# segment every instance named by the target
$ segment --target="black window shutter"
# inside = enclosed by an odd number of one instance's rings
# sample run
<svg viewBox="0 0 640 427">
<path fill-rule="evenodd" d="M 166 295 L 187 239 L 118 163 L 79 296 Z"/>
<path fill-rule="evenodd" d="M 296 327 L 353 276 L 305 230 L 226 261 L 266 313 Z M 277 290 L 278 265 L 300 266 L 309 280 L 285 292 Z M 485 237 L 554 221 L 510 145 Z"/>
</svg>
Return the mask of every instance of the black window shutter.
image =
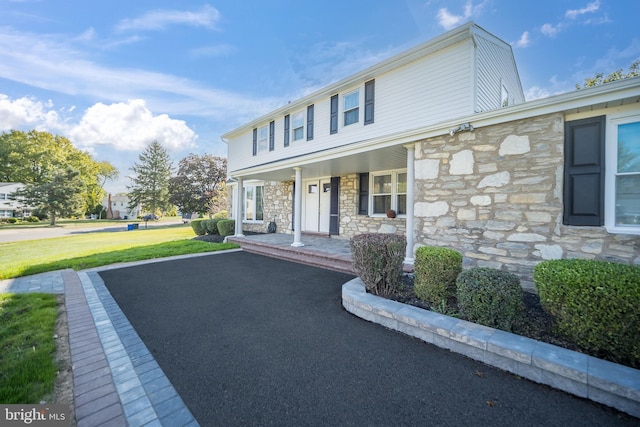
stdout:
<svg viewBox="0 0 640 427">
<path fill-rule="evenodd" d="M 314 134 L 314 105 L 309 105 L 307 108 L 307 141 L 312 140 L 313 140 Z"/>
<path fill-rule="evenodd" d="M 275 128 L 275 122 L 273 121 L 271 121 L 269 125 L 269 151 L 273 151 L 275 148 L 274 138 Z"/>
<path fill-rule="evenodd" d="M 253 156 L 256 156 L 257 152 L 257 128 L 254 128 L 253 131 Z"/>
<path fill-rule="evenodd" d="M 375 80 L 371 80 L 365 83 L 365 92 L 364 125 L 370 124 L 374 123 L 374 111 L 375 89 Z"/>
<path fill-rule="evenodd" d="M 284 147 L 288 147 L 289 145 L 290 139 L 290 114 L 289 116 L 288 114 L 284 116 Z"/>
<path fill-rule="evenodd" d="M 604 224 L 604 194 L 605 162 L 605 116 L 565 122 L 564 192 L 563 221 L 564 225 L 585 226 L 600 226 Z"/>
<path fill-rule="evenodd" d="M 359 194 L 358 215 L 368 215 L 368 210 L 369 188 L 369 173 L 359 173 Z"/>
<path fill-rule="evenodd" d="M 338 132 L 338 94 L 332 96 L 330 102 L 330 134 L 334 134 Z"/>
<path fill-rule="evenodd" d="M 331 177 L 330 207 L 330 214 L 329 235 L 339 235 L 339 191 L 340 177 Z"/>
</svg>

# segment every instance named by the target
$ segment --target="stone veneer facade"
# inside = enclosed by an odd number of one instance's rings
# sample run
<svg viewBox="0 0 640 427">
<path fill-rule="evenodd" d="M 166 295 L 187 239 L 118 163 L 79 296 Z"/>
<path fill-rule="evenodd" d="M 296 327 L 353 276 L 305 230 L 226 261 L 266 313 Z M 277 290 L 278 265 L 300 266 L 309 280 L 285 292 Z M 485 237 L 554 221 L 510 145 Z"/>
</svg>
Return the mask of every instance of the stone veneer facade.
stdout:
<svg viewBox="0 0 640 427">
<path fill-rule="evenodd" d="M 640 265 L 640 235 L 609 234 L 604 227 L 580 227 L 563 225 L 563 183 L 564 115 L 551 114 L 479 128 L 474 131 L 436 137 L 417 142 L 415 150 L 415 202 L 414 206 L 415 248 L 425 245 L 446 246 L 463 253 L 465 267 L 489 267 L 511 271 L 519 276 L 524 287 L 532 288 L 532 269 L 541 260 L 565 258 L 601 259 Z M 333 237 L 346 239 L 360 233 L 391 232 L 405 234 L 405 220 L 358 215 L 358 174 L 340 176 L 340 235 Z M 276 213 L 277 233 L 292 233 L 292 198 L 293 182 L 265 182 L 264 201 L 265 223 L 244 224 L 243 230 L 265 232 L 268 223 Z"/>
</svg>

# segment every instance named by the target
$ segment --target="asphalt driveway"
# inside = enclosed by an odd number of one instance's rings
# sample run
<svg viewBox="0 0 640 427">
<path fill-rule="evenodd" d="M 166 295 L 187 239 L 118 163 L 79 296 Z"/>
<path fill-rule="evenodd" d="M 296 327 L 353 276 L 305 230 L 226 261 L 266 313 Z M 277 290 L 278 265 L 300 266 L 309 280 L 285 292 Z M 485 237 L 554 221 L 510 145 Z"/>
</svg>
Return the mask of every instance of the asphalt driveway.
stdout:
<svg viewBox="0 0 640 427">
<path fill-rule="evenodd" d="M 527 426 L 636 425 L 636 421 L 600 405 L 534 383 L 352 316 L 341 307 L 341 286 L 353 276 L 243 252 L 232 252 L 106 271 L 99 273 L 110 292 L 200 424 L 204 426 L 290 425 L 301 426 L 350 425 Z"/>
</svg>

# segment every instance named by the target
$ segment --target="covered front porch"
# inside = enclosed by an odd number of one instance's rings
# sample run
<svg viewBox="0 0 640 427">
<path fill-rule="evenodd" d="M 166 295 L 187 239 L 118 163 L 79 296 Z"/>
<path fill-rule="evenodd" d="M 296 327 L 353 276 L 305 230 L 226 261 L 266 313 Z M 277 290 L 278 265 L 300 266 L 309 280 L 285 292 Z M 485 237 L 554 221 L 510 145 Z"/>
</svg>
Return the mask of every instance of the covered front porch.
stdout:
<svg viewBox="0 0 640 427">
<path fill-rule="evenodd" d="M 303 248 L 313 244 L 313 250 L 320 248 L 320 252 L 335 252 L 327 248 L 327 241 L 342 240 L 338 245 L 343 245 L 347 250 L 337 251 L 348 255 L 348 238 L 356 234 L 376 232 L 393 232 L 407 236 L 406 264 L 413 264 L 414 234 L 414 216 L 415 144 L 400 144 L 366 151 L 315 154 L 239 171 L 232 172 L 230 183 L 233 195 L 232 209 L 233 217 L 244 219 L 236 222 L 235 238 L 243 239 L 243 230 L 265 232 L 269 221 L 277 223 L 277 234 L 284 234 L 275 245 L 281 247 Z M 263 186 L 260 190 L 264 198 L 263 211 L 259 221 L 246 222 L 245 195 L 247 186 Z M 398 209 L 398 217 L 387 217 L 388 209 Z M 318 235 L 333 236 L 319 241 L 310 240 Z M 384 185 L 386 191 L 376 190 Z M 275 238 L 263 237 L 273 242 Z"/>
</svg>

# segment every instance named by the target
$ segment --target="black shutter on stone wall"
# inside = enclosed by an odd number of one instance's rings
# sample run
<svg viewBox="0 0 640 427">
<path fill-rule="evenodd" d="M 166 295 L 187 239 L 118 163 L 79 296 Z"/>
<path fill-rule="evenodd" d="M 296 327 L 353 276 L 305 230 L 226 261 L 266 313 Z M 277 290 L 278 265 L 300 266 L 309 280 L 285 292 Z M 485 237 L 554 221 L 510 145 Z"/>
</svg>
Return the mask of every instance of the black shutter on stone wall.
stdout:
<svg viewBox="0 0 640 427">
<path fill-rule="evenodd" d="M 257 128 L 254 128 L 253 131 L 253 156 L 256 156 L 257 152 Z"/>
<path fill-rule="evenodd" d="M 339 203 L 340 177 L 331 177 L 330 206 L 330 214 L 329 235 L 339 235 Z"/>
<path fill-rule="evenodd" d="M 284 116 L 284 147 L 288 147 L 289 146 L 290 136 L 290 115 L 288 114 Z"/>
<path fill-rule="evenodd" d="M 309 105 L 307 108 L 307 141 L 313 140 L 314 136 L 314 105 Z"/>
<path fill-rule="evenodd" d="M 365 86 L 364 121 L 364 125 L 366 125 L 374 123 L 374 111 L 375 89 L 375 80 L 370 80 L 372 81 L 365 82 Z"/>
<path fill-rule="evenodd" d="M 563 223 L 567 225 L 582 226 L 600 226 L 604 224 L 604 189 L 605 167 L 605 115 L 592 118 L 565 122 L 565 130 L 564 189 Z"/>
<path fill-rule="evenodd" d="M 368 215 L 368 210 L 369 188 L 369 173 L 359 173 L 359 190 L 358 215 Z"/>
<path fill-rule="evenodd" d="M 276 122 L 272 121 L 269 124 L 269 151 L 273 151 L 275 148 L 275 142 L 274 138 L 275 130 L 275 123 Z"/>
<path fill-rule="evenodd" d="M 338 132 L 338 94 L 332 96 L 330 100 L 330 134 L 334 134 Z"/>
</svg>

